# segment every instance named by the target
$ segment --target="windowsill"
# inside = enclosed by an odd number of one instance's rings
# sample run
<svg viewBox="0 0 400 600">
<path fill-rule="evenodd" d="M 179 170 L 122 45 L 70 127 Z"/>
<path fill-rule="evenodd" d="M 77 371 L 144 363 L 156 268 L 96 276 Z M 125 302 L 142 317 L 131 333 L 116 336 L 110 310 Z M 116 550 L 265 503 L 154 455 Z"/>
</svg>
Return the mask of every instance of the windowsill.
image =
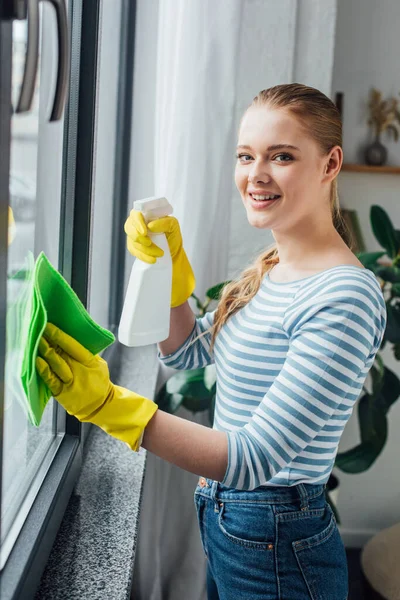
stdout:
<svg viewBox="0 0 400 600">
<path fill-rule="evenodd" d="M 109 436 L 99 428 L 92 427 L 86 444 L 82 470 L 69 502 L 35 597 L 39 600 L 53 600 L 57 598 L 78 597 L 82 600 L 94 600 L 106 598 L 113 600 L 126 599 L 130 594 L 138 528 L 140 507 L 147 452 L 143 448 L 137 453 L 133 452 L 123 443 Z M 118 347 L 120 370 L 115 382 L 149 398 L 153 399 L 159 366 L 156 345 L 140 348 Z"/>
</svg>

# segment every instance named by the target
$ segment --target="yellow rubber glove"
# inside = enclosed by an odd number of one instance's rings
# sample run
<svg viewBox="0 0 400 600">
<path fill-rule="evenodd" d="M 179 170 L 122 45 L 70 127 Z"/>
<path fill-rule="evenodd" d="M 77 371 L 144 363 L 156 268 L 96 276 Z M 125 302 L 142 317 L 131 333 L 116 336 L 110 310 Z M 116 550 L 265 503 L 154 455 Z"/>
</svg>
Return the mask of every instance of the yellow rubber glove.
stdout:
<svg viewBox="0 0 400 600">
<path fill-rule="evenodd" d="M 94 355 L 73 338 L 49 322 L 39 343 L 39 356 L 36 360 L 36 367 L 40 375 L 56 399 L 68 413 L 77 417 L 80 421 L 93 423 L 110 435 L 125 442 L 133 451 L 138 451 L 143 437 L 144 429 L 159 407 L 154 402 L 127 389 L 115 385 L 110 381 L 107 363 L 99 355 Z"/>
<path fill-rule="evenodd" d="M 191 295 L 195 288 L 196 284 L 195 277 L 191 266 L 183 247 L 182 237 L 178 220 L 174 217 L 170 216 L 165 217 L 146 223 L 142 212 L 132 209 L 128 218 L 125 223 L 124 229 L 128 237 L 127 242 L 127 247 L 130 253 L 141 260 L 151 264 L 155 263 L 158 257 L 163 256 L 164 251 L 154 244 L 147 233 L 165 233 L 168 243 L 172 260 L 172 280 L 171 307 L 175 307 L 184 303 Z"/>
</svg>

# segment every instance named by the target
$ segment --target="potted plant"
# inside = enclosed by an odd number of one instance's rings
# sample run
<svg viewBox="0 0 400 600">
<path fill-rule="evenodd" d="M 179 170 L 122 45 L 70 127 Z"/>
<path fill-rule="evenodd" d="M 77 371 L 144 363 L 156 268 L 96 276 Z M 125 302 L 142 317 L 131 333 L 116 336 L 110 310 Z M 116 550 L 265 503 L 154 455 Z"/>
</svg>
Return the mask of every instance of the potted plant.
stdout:
<svg viewBox="0 0 400 600">
<path fill-rule="evenodd" d="M 161 409 L 173 414 L 182 406 L 194 413 L 206 410 L 209 410 L 209 416 L 210 426 L 213 423 L 216 388 L 216 374 L 214 365 L 210 365 L 203 368 L 194 369 L 185 371 L 179 371 L 171 376 L 162 386 L 156 396 L 155 401 Z M 195 300 L 198 311 L 197 317 L 203 317 L 209 309 L 212 302 L 217 301 L 224 286 L 229 282 L 227 281 L 216 285 L 207 290 L 205 301 L 201 302 L 199 298 L 193 293 L 192 296 Z"/>
<path fill-rule="evenodd" d="M 372 88 L 368 105 L 369 113 L 368 123 L 371 127 L 373 131 L 374 141 L 365 149 L 365 160 L 367 164 L 378 166 L 385 164 L 387 157 L 387 149 L 381 142 L 381 135 L 385 130 L 388 134 L 392 134 L 395 141 L 398 141 L 399 133 L 400 113 L 398 107 L 398 100 L 393 97 L 383 100 L 382 94 L 379 90 Z"/>
<path fill-rule="evenodd" d="M 360 433 L 360 443 L 348 450 L 337 454 L 334 466 L 343 472 L 357 474 L 366 471 L 371 467 L 383 450 L 386 443 L 388 432 L 387 414 L 400 395 L 400 379 L 384 364 L 379 350 L 370 371 L 371 383 L 370 390 L 364 385 L 356 406 Z M 370 222 L 375 238 L 384 250 L 376 252 L 361 252 L 356 255 L 364 266 L 374 272 L 380 282 L 387 309 L 387 325 L 380 349 L 381 351 L 388 342 L 392 344 L 395 358 L 400 361 L 400 230 L 395 229 L 386 212 L 380 206 L 372 205 L 370 212 Z M 214 364 L 204 368 L 177 372 L 162 386 L 155 400 L 160 407 L 170 412 L 175 412 L 182 405 L 194 412 L 209 410 L 210 424 L 213 424 L 213 414 L 215 401 L 216 381 Z M 212 301 L 218 300 L 221 290 L 228 281 L 209 288 L 206 294 L 206 299 L 203 303 L 193 294 L 200 316 L 205 315 Z M 336 507 L 339 479 L 335 474 L 331 474 L 327 487 L 327 499 L 331 506 L 339 524 L 340 520 Z"/>
</svg>

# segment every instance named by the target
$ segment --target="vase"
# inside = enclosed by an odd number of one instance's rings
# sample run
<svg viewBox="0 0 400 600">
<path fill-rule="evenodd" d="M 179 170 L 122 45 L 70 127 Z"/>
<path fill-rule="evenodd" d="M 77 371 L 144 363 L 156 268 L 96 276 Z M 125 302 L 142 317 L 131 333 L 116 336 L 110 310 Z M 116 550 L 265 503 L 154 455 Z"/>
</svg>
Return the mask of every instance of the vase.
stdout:
<svg viewBox="0 0 400 600">
<path fill-rule="evenodd" d="M 377 137 L 374 142 L 369 145 L 365 150 L 364 158 L 365 157 L 366 164 L 376 166 L 380 166 L 384 165 L 387 159 L 387 149 L 380 141 L 379 137 Z"/>
</svg>

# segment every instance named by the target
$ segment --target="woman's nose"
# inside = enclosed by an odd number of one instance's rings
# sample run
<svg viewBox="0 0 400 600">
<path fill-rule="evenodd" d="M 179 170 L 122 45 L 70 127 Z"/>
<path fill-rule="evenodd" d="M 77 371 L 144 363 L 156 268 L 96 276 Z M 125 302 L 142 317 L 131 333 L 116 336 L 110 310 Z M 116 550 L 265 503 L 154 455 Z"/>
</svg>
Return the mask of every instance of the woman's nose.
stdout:
<svg viewBox="0 0 400 600">
<path fill-rule="evenodd" d="M 271 181 L 271 177 L 265 168 L 263 168 L 259 165 L 254 164 L 250 170 L 248 175 L 248 179 L 249 183 L 267 183 Z"/>
</svg>

